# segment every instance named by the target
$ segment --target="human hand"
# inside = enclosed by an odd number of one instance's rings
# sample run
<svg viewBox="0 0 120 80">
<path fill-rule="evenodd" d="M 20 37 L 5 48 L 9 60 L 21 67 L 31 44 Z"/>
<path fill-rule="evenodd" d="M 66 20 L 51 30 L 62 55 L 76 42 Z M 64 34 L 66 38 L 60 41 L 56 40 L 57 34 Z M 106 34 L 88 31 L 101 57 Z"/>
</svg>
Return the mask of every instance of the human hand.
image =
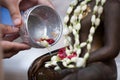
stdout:
<svg viewBox="0 0 120 80">
<path fill-rule="evenodd" d="M 28 49 L 31 47 L 26 44 L 22 43 L 12 42 L 14 40 L 19 37 L 18 30 L 19 32 L 19 28 L 13 28 L 9 26 L 1 24 L 0 25 L 0 31 L 1 29 L 0 33 L 1 31 L 0 36 L 2 39 L 0 42 L 0 46 L 2 47 L 3 53 L 3 58 L 9 58 L 18 53 L 19 51 Z"/>
<path fill-rule="evenodd" d="M 22 25 L 22 23 L 20 11 L 24 11 L 29 8 L 38 4 L 48 5 L 49 6 L 53 8 L 53 6 L 49 0 L 0 0 L 0 5 L 4 6 L 4 7 L 8 8 L 8 9 L 10 12 L 10 14 L 13 20 L 14 25 L 20 27 L 18 26 Z"/>
</svg>

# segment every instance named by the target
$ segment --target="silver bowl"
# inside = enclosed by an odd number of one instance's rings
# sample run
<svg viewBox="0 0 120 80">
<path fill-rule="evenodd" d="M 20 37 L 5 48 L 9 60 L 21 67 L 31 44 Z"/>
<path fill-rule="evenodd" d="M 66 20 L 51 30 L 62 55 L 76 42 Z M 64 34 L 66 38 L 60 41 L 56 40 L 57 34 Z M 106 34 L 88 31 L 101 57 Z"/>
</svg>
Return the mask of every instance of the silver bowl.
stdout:
<svg viewBox="0 0 120 80">
<path fill-rule="evenodd" d="M 38 48 L 45 48 L 45 46 L 43 46 L 43 45 L 39 43 L 39 45 L 36 41 L 36 40 L 42 38 L 43 36 L 47 36 L 52 39 L 54 39 L 55 42 L 52 44 L 51 45 L 51 46 L 57 43 L 60 38 L 62 34 L 63 28 L 62 23 L 60 17 L 57 12 L 53 9 L 47 6 L 43 5 L 39 5 L 35 6 L 31 8 L 24 12 L 23 16 L 22 20 L 23 18 L 23 25 L 20 30 L 20 35 L 23 41 L 33 47 Z"/>
</svg>

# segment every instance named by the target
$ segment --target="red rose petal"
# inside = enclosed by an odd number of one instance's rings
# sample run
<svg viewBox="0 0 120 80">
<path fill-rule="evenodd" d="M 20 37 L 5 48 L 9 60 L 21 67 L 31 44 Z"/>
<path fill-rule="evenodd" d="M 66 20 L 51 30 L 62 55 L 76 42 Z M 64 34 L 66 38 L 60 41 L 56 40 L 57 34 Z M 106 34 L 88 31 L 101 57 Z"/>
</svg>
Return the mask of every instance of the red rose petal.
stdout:
<svg viewBox="0 0 120 80">
<path fill-rule="evenodd" d="M 63 58 L 67 57 L 66 52 L 65 53 L 66 48 L 61 48 L 60 50 L 59 48 L 58 55 L 60 59 L 65 59 Z"/>
<path fill-rule="evenodd" d="M 52 39 L 46 39 L 46 41 L 50 44 L 54 43 L 55 41 Z"/>
<path fill-rule="evenodd" d="M 70 55 L 68 56 L 66 56 L 70 59 L 77 56 L 76 52 L 74 52 Z"/>
</svg>

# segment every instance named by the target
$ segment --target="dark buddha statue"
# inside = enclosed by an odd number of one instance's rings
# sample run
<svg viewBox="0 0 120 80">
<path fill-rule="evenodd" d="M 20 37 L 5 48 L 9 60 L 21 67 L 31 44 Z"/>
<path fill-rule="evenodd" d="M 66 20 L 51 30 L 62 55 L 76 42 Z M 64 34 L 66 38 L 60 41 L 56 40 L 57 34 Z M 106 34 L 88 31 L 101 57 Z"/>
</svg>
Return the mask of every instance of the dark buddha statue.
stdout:
<svg viewBox="0 0 120 80">
<path fill-rule="evenodd" d="M 59 70 L 54 70 L 53 66 L 48 67 L 50 68 L 46 68 L 45 65 L 47 61 L 50 61 L 52 56 L 56 55 L 59 50 L 59 49 L 52 52 L 52 54 L 50 54 L 48 53 L 42 56 L 41 56 L 35 60 L 29 69 L 28 74 L 28 76 L 29 80 L 116 80 L 117 78 L 117 71 L 116 64 L 114 58 L 119 54 L 120 44 L 119 39 L 120 41 L 119 29 L 120 31 L 120 1 L 118 0 L 106 0 L 106 1 L 103 7 L 103 12 L 100 17 L 100 23 L 96 30 L 94 36 L 93 34 L 94 39 L 92 43 L 91 44 L 91 48 L 89 57 L 86 62 L 86 66 L 84 67 L 62 68 Z M 90 0 L 87 4 L 88 7 L 90 11 L 87 13 L 81 21 L 82 27 L 79 33 L 79 40 L 82 42 L 86 41 L 88 37 L 91 26 L 91 17 L 93 14 L 93 9 L 96 3 L 96 0 Z M 78 56 L 82 57 L 86 54 L 84 53 L 88 50 L 85 48 L 83 48 L 80 55 Z M 80 1 L 78 1 L 77 5 L 73 8 L 76 8 L 82 1 L 86 1 L 84 0 Z M 69 16 L 70 17 L 74 14 L 74 10 L 76 9 L 73 9 L 73 10 Z M 70 23 L 70 21 L 68 21 L 67 25 L 71 24 Z M 72 41 L 75 42 L 74 37 Z M 101 1 L 103 0 L 99 0 Z M 96 15 L 98 15 L 97 13 Z"/>
</svg>

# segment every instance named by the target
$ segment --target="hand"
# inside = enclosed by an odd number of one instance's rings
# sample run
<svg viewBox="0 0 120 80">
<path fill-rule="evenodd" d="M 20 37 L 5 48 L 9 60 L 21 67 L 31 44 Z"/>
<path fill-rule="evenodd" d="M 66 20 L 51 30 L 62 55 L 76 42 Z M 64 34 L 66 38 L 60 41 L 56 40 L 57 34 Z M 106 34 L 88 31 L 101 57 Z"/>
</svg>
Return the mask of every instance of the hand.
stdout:
<svg viewBox="0 0 120 80">
<path fill-rule="evenodd" d="M 17 53 L 22 50 L 25 50 L 30 48 L 31 47 L 26 44 L 22 43 L 12 42 L 14 40 L 19 37 L 18 30 L 19 32 L 19 28 L 13 28 L 9 26 L 1 24 L 0 25 L 0 31 L 1 29 L 0 33 L 1 31 L 0 36 L 2 39 L 0 42 L 0 46 L 2 47 L 3 53 L 3 57 L 5 58 L 9 58 L 16 54 Z"/>
<path fill-rule="evenodd" d="M 11 16 L 13 20 L 14 25 L 20 27 L 18 26 L 22 25 L 22 23 L 20 11 L 23 11 L 29 8 L 38 4 L 48 5 L 49 6 L 53 8 L 53 6 L 49 0 L 0 0 L 0 5 L 4 6 L 4 7 L 8 8 L 8 9 L 10 12 Z"/>
</svg>

